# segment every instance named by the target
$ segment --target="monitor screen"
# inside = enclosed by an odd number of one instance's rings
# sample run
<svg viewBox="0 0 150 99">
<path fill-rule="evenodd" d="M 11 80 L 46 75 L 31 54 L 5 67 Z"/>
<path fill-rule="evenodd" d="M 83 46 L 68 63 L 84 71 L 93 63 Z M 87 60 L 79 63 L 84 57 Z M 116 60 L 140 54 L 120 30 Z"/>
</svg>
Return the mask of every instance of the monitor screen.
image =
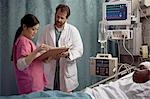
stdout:
<svg viewBox="0 0 150 99">
<path fill-rule="evenodd" d="M 126 20 L 127 18 L 127 8 L 126 4 L 116 4 L 114 5 L 106 5 L 106 20 Z"/>
<path fill-rule="evenodd" d="M 105 2 L 103 5 L 103 20 L 107 21 L 108 25 L 126 25 L 131 24 L 131 1 L 117 1 L 115 2 Z"/>
</svg>

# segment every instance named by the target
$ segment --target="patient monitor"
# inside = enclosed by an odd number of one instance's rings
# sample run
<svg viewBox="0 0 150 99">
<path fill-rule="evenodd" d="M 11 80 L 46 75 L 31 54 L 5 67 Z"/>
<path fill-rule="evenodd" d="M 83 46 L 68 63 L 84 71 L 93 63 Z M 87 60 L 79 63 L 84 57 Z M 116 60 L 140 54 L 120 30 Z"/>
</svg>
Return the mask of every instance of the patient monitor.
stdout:
<svg viewBox="0 0 150 99">
<path fill-rule="evenodd" d="M 118 62 L 118 58 L 114 58 L 109 54 L 97 54 L 97 56 L 95 57 L 90 57 L 90 71 L 91 75 L 98 76 L 103 76 L 101 77 L 105 76 L 104 77 L 112 76 L 115 72 L 117 70 Z"/>
<path fill-rule="evenodd" d="M 123 43 L 123 45 L 128 45 L 127 48 L 126 48 L 121 45 L 124 49 L 128 49 L 133 55 L 140 55 L 140 48 L 142 44 L 142 24 L 140 20 L 140 16 L 139 3 L 141 1 L 137 0 L 112 0 L 114 1 L 108 0 L 107 2 L 105 1 L 103 2 L 102 9 L 102 19 L 99 23 L 98 32 L 99 30 L 99 38 L 98 42 L 102 43 L 100 44 L 102 45 L 104 41 L 106 41 L 109 39 L 117 40 L 119 42 L 118 45 L 121 43 Z M 120 54 L 124 55 L 125 54 L 130 54 L 125 52 L 127 51 L 121 49 L 120 52 Z M 107 48 L 100 48 L 105 50 L 106 49 L 107 51 Z M 104 38 L 106 39 L 102 39 L 102 37 Z M 105 52 L 107 52 L 106 50 Z"/>
<path fill-rule="evenodd" d="M 112 39 L 123 39 L 125 37 L 127 39 L 131 39 L 133 38 L 133 34 L 131 30 L 130 31 L 131 19 L 131 1 L 117 1 L 113 2 L 104 2 L 103 5 L 103 20 L 101 21 L 105 21 L 105 30 L 107 30 L 107 35 Z"/>
</svg>

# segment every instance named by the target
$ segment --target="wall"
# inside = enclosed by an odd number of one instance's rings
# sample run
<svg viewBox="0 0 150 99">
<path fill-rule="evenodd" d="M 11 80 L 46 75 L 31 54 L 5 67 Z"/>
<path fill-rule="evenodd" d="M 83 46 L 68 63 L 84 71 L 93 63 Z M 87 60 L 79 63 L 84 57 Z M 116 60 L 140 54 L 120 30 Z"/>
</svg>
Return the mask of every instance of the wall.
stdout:
<svg viewBox="0 0 150 99">
<path fill-rule="evenodd" d="M 51 23 L 52 23 L 54 17 L 55 7 L 60 3 L 65 3 L 70 6 L 71 10 L 71 17 L 70 15 L 68 22 L 76 26 L 78 28 L 82 38 L 84 46 L 84 53 L 82 57 L 78 61 L 78 68 L 79 82 L 80 84 L 77 90 L 81 90 L 87 86 L 92 84 L 101 78 L 94 77 L 89 74 L 89 57 L 91 56 L 95 56 L 96 54 L 100 49 L 99 45 L 97 41 L 98 40 L 97 35 L 98 35 L 97 31 L 98 23 L 101 18 L 101 9 L 102 1 L 100 0 L 22 0 L 20 3 L 20 0 L 0 0 L 0 44 L 1 42 L 0 47 L 0 77 L 0 95 L 8 95 L 17 94 L 17 89 L 15 80 L 15 76 L 12 63 L 10 60 L 11 56 L 12 44 L 16 30 L 20 25 L 20 20 L 22 16 L 26 13 L 31 13 L 37 16 L 40 21 L 40 29 L 38 33 L 41 33 L 46 24 Z"/>
<path fill-rule="evenodd" d="M 150 47 L 150 17 L 148 17 L 147 16 L 148 20 L 145 18 L 143 18 L 141 19 L 142 23 L 142 28 L 143 40 L 143 44 L 148 44 Z"/>
</svg>

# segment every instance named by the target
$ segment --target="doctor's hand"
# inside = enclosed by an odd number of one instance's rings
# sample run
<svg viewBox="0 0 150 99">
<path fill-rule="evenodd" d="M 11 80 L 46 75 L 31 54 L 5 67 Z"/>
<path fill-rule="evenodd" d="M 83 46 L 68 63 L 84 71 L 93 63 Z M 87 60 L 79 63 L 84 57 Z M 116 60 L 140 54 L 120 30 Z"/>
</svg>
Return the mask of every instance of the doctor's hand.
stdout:
<svg viewBox="0 0 150 99">
<path fill-rule="evenodd" d="M 147 69 L 141 69 L 143 70 L 138 69 L 136 70 L 135 71 L 133 75 L 133 81 L 137 83 L 144 83 L 148 81 L 150 76 L 150 71 Z"/>
<path fill-rule="evenodd" d="M 43 61 L 46 63 L 49 63 L 53 58 L 52 57 L 49 57 Z"/>
<path fill-rule="evenodd" d="M 69 52 L 67 50 L 66 52 L 62 52 L 60 55 L 60 57 L 69 58 Z"/>
</svg>

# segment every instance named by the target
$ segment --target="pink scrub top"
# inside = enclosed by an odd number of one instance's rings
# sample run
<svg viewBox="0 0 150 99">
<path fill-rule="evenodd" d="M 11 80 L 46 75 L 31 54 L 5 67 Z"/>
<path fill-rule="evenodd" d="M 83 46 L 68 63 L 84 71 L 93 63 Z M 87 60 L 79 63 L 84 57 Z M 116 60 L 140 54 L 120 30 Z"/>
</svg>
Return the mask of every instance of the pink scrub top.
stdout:
<svg viewBox="0 0 150 99">
<path fill-rule="evenodd" d="M 30 40 L 27 38 L 23 36 L 22 36 L 20 37 L 19 37 L 15 43 L 14 47 L 13 48 L 13 56 L 15 57 L 13 57 L 15 69 L 17 83 L 19 94 L 27 94 L 33 92 L 41 91 L 45 88 L 44 87 L 47 83 L 43 70 L 42 63 L 42 61 L 39 61 L 35 60 L 26 68 L 22 71 L 18 70 L 17 66 L 16 63 L 17 65 L 17 60 L 20 58 L 28 55 L 36 49 L 36 47 L 34 43 Z"/>
</svg>

